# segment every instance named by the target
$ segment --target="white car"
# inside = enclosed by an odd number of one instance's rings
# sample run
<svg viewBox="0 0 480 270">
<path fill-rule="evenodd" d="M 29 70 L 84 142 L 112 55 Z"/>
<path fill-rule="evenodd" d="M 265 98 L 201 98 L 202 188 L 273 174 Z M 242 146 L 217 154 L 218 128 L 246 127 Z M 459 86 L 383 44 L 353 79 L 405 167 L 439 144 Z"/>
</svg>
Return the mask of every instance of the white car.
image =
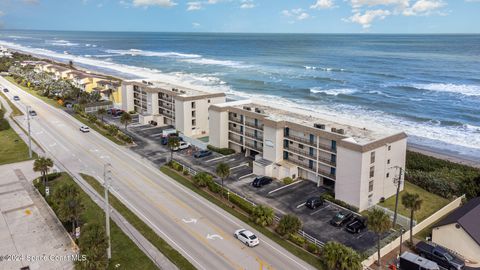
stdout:
<svg viewBox="0 0 480 270">
<path fill-rule="evenodd" d="M 236 231 L 235 230 L 234 237 L 236 238 L 246 245 L 250 247 L 253 247 L 258 245 L 259 244 L 259 240 L 257 236 L 250 231 L 245 229 L 240 229 Z"/>
<path fill-rule="evenodd" d="M 191 145 L 190 143 L 182 141 L 181 142 L 180 140 L 179 145 L 180 146 L 173 148 L 173 151 L 176 151 L 186 149 L 190 147 Z"/>
<path fill-rule="evenodd" d="M 81 126 L 79 130 L 84 133 L 91 131 L 90 130 L 88 126 Z"/>
</svg>

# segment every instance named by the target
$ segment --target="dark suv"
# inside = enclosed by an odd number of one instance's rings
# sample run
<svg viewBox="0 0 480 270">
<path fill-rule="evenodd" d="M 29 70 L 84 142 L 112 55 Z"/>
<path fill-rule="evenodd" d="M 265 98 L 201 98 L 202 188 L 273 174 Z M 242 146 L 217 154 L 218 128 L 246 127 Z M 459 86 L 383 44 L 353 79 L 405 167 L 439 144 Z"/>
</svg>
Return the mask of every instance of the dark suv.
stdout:
<svg viewBox="0 0 480 270">
<path fill-rule="evenodd" d="M 322 199 L 318 197 L 314 197 L 310 198 L 306 201 L 305 206 L 311 209 L 316 209 L 318 207 L 322 206 L 324 203 L 323 199 Z"/>
<path fill-rule="evenodd" d="M 346 225 L 346 230 L 349 232 L 354 234 L 359 233 L 367 228 L 367 222 L 366 218 L 360 217 L 356 216 L 358 217 L 353 218 L 353 220 Z"/>
<path fill-rule="evenodd" d="M 201 150 L 197 152 L 194 155 L 195 158 L 200 158 L 208 156 L 209 156 L 213 153 L 209 150 Z"/>
<path fill-rule="evenodd" d="M 253 180 L 252 185 L 254 187 L 259 188 L 263 186 L 271 183 L 273 179 L 269 177 L 263 176 L 261 177 L 257 177 Z"/>
<path fill-rule="evenodd" d="M 353 218 L 353 214 L 349 212 L 339 212 L 330 220 L 330 224 L 337 227 L 341 227 L 342 226 L 348 222 Z"/>
</svg>

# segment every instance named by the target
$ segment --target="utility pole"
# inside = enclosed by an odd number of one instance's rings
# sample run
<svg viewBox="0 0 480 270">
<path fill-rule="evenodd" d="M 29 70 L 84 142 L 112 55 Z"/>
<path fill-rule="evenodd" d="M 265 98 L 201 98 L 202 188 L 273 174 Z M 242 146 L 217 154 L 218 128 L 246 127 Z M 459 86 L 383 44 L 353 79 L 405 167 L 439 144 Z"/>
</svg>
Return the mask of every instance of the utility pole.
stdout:
<svg viewBox="0 0 480 270">
<path fill-rule="evenodd" d="M 32 153 L 31 140 L 31 136 L 30 119 L 30 106 L 25 107 L 27 108 L 27 119 L 28 131 L 28 135 L 29 151 L 29 156 L 30 160 L 32 157 Z"/>
<path fill-rule="evenodd" d="M 402 182 L 403 168 L 399 166 L 396 166 L 392 168 L 399 169 L 399 174 L 398 178 L 394 177 L 394 182 L 397 186 L 396 194 L 395 207 L 394 215 L 393 220 L 393 227 L 395 228 L 397 220 L 397 216 L 398 206 L 399 197 L 400 187 Z"/>
<path fill-rule="evenodd" d="M 110 169 L 111 165 L 110 163 L 106 163 L 105 165 L 104 163 L 104 173 L 103 177 L 104 179 L 105 201 L 105 205 L 106 227 L 106 231 L 108 244 L 107 251 L 107 255 L 109 261 L 111 258 L 111 249 L 110 228 L 110 216 L 109 195 L 109 190 L 111 183 L 111 171 Z"/>
</svg>

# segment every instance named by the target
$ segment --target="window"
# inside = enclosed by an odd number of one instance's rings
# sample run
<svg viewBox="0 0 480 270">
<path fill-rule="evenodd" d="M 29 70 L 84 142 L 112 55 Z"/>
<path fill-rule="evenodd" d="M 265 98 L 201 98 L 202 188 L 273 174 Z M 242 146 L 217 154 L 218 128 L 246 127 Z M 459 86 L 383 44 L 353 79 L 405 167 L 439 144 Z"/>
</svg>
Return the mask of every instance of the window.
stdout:
<svg viewBox="0 0 480 270">
<path fill-rule="evenodd" d="M 391 145 L 388 145 L 388 151 L 392 150 L 391 149 Z"/>
<path fill-rule="evenodd" d="M 192 111 L 192 117 L 196 117 L 196 111 Z"/>
<path fill-rule="evenodd" d="M 301 149 L 305 148 L 304 147 L 304 145 L 300 144 L 297 146 Z"/>
<path fill-rule="evenodd" d="M 373 164 L 375 161 L 375 153 L 373 150 L 371 153 L 370 159 L 370 163 Z"/>
<path fill-rule="evenodd" d="M 192 119 L 192 126 L 196 126 L 196 119 Z"/>
<path fill-rule="evenodd" d="M 195 102 L 191 102 L 191 106 L 192 108 L 196 108 L 196 103 Z"/>
<path fill-rule="evenodd" d="M 304 159 L 305 158 L 299 156 L 297 157 L 299 161 L 303 161 Z"/>
<path fill-rule="evenodd" d="M 390 159 L 388 159 L 387 162 L 387 164 L 390 164 Z"/>
<path fill-rule="evenodd" d="M 209 104 L 211 102 L 209 98 L 208 101 Z"/>
<path fill-rule="evenodd" d="M 374 167 L 375 168 L 373 165 L 371 168 L 370 166 L 370 170 L 369 174 L 370 178 L 374 177 L 374 169 L 375 171 Z"/>
<path fill-rule="evenodd" d="M 386 176 L 386 178 L 389 178 L 389 173 L 387 173 Z"/>
<path fill-rule="evenodd" d="M 373 179 L 372 181 L 369 181 L 369 192 L 373 192 L 374 183 Z"/>
</svg>

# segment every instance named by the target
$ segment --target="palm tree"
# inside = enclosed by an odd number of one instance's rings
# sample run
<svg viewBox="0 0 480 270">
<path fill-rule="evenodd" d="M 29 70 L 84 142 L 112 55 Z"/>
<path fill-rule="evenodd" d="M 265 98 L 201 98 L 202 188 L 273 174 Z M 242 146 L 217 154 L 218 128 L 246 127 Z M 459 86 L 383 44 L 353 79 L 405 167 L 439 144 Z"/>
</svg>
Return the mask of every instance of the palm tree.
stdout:
<svg viewBox="0 0 480 270">
<path fill-rule="evenodd" d="M 338 242 L 330 241 L 325 244 L 322 248 L 320 257 L 325 269 L 346 270 L 358 270 L 362 269 L 362 263 L 361 256 L 354 250 Z"/>
<path fill-rule="evenodd" d="M 47 186 L 48 182 L 47 184 L 48 179 L 47 175 L 50 168 L 53 167 L 53 161 L 49 158 L 43 157 L 39 157 L 34 161 L 33 170 L 36 172 L 40 172 L 42 177 L 44 186 Z"/>
<path fill-rule="evenodd" d="M 223 196 L 224 184 L 224 180 L 228 178 L 230 175 L 230 167 L 225 163 L 222 162 L 218 164 L 216 168 L 216 174 L 221 178 L 222 192 L 222 198 Z"/>
<path fill-rule="evenodd" d="M 173 152 L 175 148 L 179 147 L 180 143 L 180 140 L 178 136 L 171 136 L 168 138 L 167 145 L 170 149 L 171 154 L 171 158 L 170 161 L 173 161 Z"/>
<path fill-rule="evenodd" d="M 413 224 L 414 212 L 420 210 L 423 202 L 422 198 L 421 200 L 419 194 L 415 194 L 406 192 L 402 195 L 402 203 L 405 208 L 410 209 L 410 243 L 413 244 L 413 232 L 412 234 Z"/>
<path fill-rule="evenodd" d="M 377 209 L 372 209 L 374 210 L 369 211 L 367 220 L 368 228 L 372 231 L 377 234 L 377 252 L 378 258 L 377 263 L 379 267 L 379 269 L 381 269 L 381 265 L 380 246 L 380 242 L 382 234 L 386 232 L 391 228 L 392 224 L 390 218 L 386 213 L 381 210 Z"/>
<path fill-rule="evenodd" d="M 59 186 L 55 191 L 54 200 L 57 207 L 58 216 L 61 221 L 65 222 L 69 221 L 72 225 L 72 234 L 79 223 L 80 216 L 85 208 L 79 191 L 77 187 L 73 184 L 69 183 L 66 183 Z"/>
<path fill-rule="evenodd" d="M 251 220 L 258 225 L 265 227 L 266 226 L 270 226 L 274 221 L 274 217 L 275 215 L 273 209 L 267 206 L 261 205 L 257 205 L 253 210 L 251 216 Z"/>
<path fill-rule="evenodd" d="M 99 110 L 98 108 L 97 115 L 99 115 L 101 117 L 101 121 L 104 122 L 104 118 L 102 117 L 106 114 L 106 110 L 104 108 L 100 108 Z"/>
<path fill-rule="evenodd" d="M 125 125 L 125 130 L 127 130 L 127 126 L 132 122 L 132 118 L 130 114 L 128 113 L 123 113 L 120 119 L 120 122 Z"/>
<path fill-rule="evenodd" d="M 86 260 L 80 260 L 76 261 L 78 268 L 83 270 L 84 269 L 88 270 L 93 269 L 107 269 L 108 263 L 108 259 L 106 251 L 108 247 L 108 240 L 106 234 L 105 227 L 97 223 L 86 224 L 85 226 L 79 240 L 79 245 L 81 253 L 86 256 Z"/>
</svg>

